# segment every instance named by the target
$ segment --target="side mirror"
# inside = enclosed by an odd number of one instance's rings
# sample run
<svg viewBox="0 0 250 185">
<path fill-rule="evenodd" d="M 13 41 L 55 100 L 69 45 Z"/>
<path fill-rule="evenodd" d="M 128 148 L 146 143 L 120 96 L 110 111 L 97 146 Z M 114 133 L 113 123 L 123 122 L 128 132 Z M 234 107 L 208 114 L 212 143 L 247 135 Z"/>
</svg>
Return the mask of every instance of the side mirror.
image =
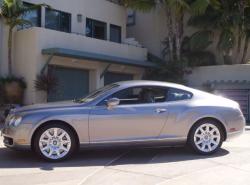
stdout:
<svg viewBox="0 0 250 185">
<path fill-rule="evenodd" d="M 107 105 L 108 109 L 111 109 L 116 106 L 120 104 L 120 100 L 117 98 L 112 98 L 107 101 Z"/>
</svg>

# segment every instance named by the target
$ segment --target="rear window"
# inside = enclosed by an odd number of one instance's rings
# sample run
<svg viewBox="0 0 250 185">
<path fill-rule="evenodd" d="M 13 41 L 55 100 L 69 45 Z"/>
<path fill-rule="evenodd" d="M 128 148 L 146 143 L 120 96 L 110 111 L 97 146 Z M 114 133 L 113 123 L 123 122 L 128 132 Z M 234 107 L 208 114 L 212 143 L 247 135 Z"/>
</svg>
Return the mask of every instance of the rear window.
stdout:
<svg viewBox="0 0 250 185">
<path fill-rule="evenodd" d="M 171 88 L 168 90 L 167 97 L 167 101 L 171 102 L 172 101 L 178 101 L 191 99 L 193 96 L 193 94 L 187 91 L 182 90 L 173 88 Z"/>
</svg>

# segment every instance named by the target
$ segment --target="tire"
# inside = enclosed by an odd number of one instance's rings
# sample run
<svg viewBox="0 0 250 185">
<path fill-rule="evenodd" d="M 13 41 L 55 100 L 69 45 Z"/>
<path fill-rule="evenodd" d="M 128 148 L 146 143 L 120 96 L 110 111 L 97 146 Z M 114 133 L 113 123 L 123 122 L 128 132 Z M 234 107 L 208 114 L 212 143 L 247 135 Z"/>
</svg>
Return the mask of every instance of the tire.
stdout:
<svg viewBox="0 0 250 185">
<path fill-rule="evenodd" d="M 37 131 L 34 137 L 33 148 L 36 154 L 41 158 L 47 161 L 55 162 L 64 160 L 72 156 L 77 149 L 77 143 L 78 143 L 75 135 L 71 128 L 60 123 L 53 123 L 44 126 Z"/>
<path fill-rule="evenodd" d="M 198 123 L 194 125 L 189 134 L 188 139 L 188 143 L 195 152 L 202 155 L 210 155 L 215 153 L 220 149 L 222 144 L 224 140 L 224 133 L 221 125 L 215 120 L 210 119 L 206 119 L 206 120 L 199 121 Z"/>
</svg>

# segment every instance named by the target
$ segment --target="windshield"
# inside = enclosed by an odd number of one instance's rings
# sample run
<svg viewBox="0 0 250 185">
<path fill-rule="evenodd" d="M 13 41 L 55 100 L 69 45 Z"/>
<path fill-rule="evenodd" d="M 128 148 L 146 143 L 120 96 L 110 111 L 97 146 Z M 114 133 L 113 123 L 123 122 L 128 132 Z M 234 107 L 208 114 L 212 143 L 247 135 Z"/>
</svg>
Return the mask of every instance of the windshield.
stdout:
<svg viewBox="0 0 250 185">
<path fill-rule="evenodd" d="M 119 86 L 120 85 L 115 84 L 111 84 L 109 85 L 108 85 L 96 90 L 88 95 L 82 98 L 74 100 L 74 102 L 79 103 L 87 103 L 92 101 L 99 97 L 105 93 Z"/>
</svg>

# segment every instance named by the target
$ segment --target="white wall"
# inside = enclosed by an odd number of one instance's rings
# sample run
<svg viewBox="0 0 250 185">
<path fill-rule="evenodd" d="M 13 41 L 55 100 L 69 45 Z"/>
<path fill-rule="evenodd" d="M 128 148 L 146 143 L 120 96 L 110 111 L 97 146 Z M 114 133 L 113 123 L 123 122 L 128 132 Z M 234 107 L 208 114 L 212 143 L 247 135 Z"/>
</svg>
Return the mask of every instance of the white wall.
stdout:
<svg viewBox="0 0 250 185">
<path fill-rule="evenodd" d="M 250 64 L 245 64 L 241 65 L 226 65 L 214 66 L 198 67 L 192 70 L 192 72 L 190 75 L 186 75 L 185 78 L 188 82 L 188 85 L 195 87 L 201 87 L 204 83 L 211 82 L 235 82 L 250 81 Z"/>
<path fill-rule="evenodd" d="M 23 1 L 35 4 L 41 3 L 45 3 L 51 6 L 52 8 L 70 13 L 71 13 L 72 17 L 72 32 L 74 33 L 85 34 L 85 27 L 86 17 L 99 20 L 107 23 L 107 25 L 114 24 L 122 27 L 122 40 L 124 40 L 126 36 L 126 16 L 127 16 L 125 8 L 123 7 L 105 0 L 71 0 L 73 1 L 65 0 L 25 0 Z M 7 75 L 8 68 L 7 59 L 7 30 L 6 26 L 2 26 L 0 22 L 0 75 Z M 77 22 L 77 14 L 83 14 L 83 21 L 80 23 Z M 44 26 L 45 14 L 45 10 L 43 7 L 42 12 L 42 23 Z M 52 39 L 50 43 L 56 43 L 57 42 Z M 13 56 L 13 60 L 15 60 L 15 56 Z M 13 49 L 13 53 L 15 53 L 14 48 Z M 109 39 L 109 34 L 107 34 L 107 35 Z"/>
<path fill-rule="evenodd" d="M 164 47 L 162 44 L 162 42 L 166 37 L 167 30 L 166 21 L 164 18 L 165 14 L 164 10 L 160 9 L 159 11 L 152 11 L 148 13 L 144 13 L 137 11 L 136 14 L 136 24 L 133 26 L 128 26 L 127 29 L 127 37 L 136 38 L 137 41 L 145 47 L 153 54 L 159 57 L 162 57 L 162 51 Z"/>
<path fill-rule="evenodd" d="M 44 94 L 36 92 L 34 88 L 34 81 L 49 57 L 41 54 L 42 49 L 53 47 L 61 47 L 70 49 L 74 49 L 105 54 L 109 54 L 109 55 L 141 60 L 145 59 L 146 49 L 106 41 L 98 40 L 73 34 L 60 32 L 43 28 L 34 28 L 36 27 L 16 32 L 15 37 L 15 48 L 14 72 L 16 75 L 24 77 L 28 87 L 25 93 L 25 103 L 30 104 L 44 102 L 46 98 Z M 52 62 L 52 64 L 61 65 L 70 67 L 81 68 L 90 70 L 91 85 L 89 90 L 93 90 L 99 87 L 103 86 L 103 79 L 100 81 L 100 75 L 107 65 L 107 63 L 92 61 L 72 59 L 67 58 L 55 57 Z M 133 74 L 136 80 L 142 76 L 144 70 L 142 68 L 132 67 L 121 65 L 112 65 L 109 70 L 112 71 Z"/>
<path fill-rule="evenodd" d="M 77 33 L 85 34 L 85 27 L 86 17 L 94 19 L 105 22 L 109 25 L 110 24 L 114 24 L 122 27 L 122 39 L 123 41 L 126 36 L 126 16 L 127 18 L 126 10 L 125 8 L 114 3 L 104 0 L 70 0 L 72 1 L 66 0 L 52 0 L 54 1 L 48 0 L 24 0 L 24 1 L 36 4 L 41 3 L 45 3 L 49 5 L 54 9 L 63 11 L 69 13 L 71 13 L 72 17 L 72 32 Z M 83 22 L 78 24 L 77 20 L 77 14 L 82 14 L 83 16 Z M 108 36 L 109 38 L 109 33 Z"/>
</svg>

